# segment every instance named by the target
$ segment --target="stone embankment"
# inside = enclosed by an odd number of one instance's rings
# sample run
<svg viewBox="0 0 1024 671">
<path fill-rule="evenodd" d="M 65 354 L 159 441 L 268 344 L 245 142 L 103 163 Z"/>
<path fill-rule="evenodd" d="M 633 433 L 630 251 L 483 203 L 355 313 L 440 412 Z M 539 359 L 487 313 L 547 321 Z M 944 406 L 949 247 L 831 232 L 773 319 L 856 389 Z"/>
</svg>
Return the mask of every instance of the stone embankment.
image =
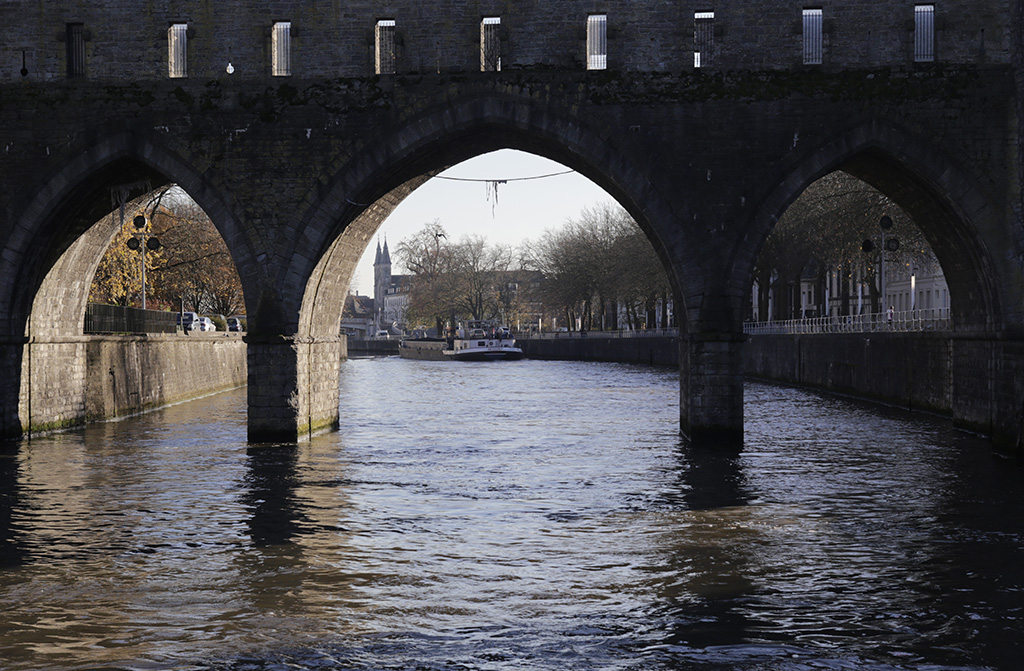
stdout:
<svg viewBox="0 0 1024 671">
<path fill-rule="evenodd" d="M 25 433 L 39 433 L 81 425 L 87 422 L 132 414 L 244 385 L 247 379 L 246 345 L 239 334 L 196 334 L 187 336 L 154 334 L 119 336 L 91 335 L 29 340 L 24 349 L 22 382 L 19 407 L 20 423 Z"/>
</svg>

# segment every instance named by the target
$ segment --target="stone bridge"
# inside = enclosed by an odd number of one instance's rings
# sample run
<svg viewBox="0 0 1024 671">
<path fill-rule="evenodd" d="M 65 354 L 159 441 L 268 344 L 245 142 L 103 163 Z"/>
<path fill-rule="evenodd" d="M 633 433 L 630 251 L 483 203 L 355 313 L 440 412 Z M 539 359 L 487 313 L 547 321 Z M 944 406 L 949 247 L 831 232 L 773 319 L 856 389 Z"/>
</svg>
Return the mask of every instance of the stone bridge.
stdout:
<svg viewBox="0 0 1024 671">
<path fill-rule="evenodd" d="M 90 279 L 112 232 L 95 223 L 112 210 L 113 192 L 137 196 L 164 183 L 177 183 L 201 205 L 226 240 L 243 282 L 251 331 L 247 338 L 250 440 L 294 440 L 339 423 L 337 375 L 346 344 L 338 335 L 343 300 L 356 263 L 382 221 L 402 199 L 437 172 L 481 153 L 508 147 L 549 157 L 589 177 L 625 207 L 642 227 L 668 270 L 681 318 L 681 429 L 699 442 L 740 441 L 743 422 L 743 316 L 757 252 L 782 212 L 812 182 L 831 171 L 844 170 L 882 190 L 910 213 L 929 239 L 948 281 L 955 323 L 952 362 L 954 419 L 1004 441 L 1016 439 L 1024 392 L 1024 231 L 1021 219 L 1021 4 L 1015 0 L 952 0 L 915 12 L 915 4 L 876 0 L 844 0 L 807 14 L 802 3 L 777 0 L 730 2 L 710 13 L 706 4 L 556 0 L 548 2 L 272 2 L 180 0 L 159 6 L 118 0 L 94 4 L 0 2 L 5 37 L 0 45 L 0 429 L 8 436 L 76 421 L 84 404 L 82 322 Z"/>
</svg>

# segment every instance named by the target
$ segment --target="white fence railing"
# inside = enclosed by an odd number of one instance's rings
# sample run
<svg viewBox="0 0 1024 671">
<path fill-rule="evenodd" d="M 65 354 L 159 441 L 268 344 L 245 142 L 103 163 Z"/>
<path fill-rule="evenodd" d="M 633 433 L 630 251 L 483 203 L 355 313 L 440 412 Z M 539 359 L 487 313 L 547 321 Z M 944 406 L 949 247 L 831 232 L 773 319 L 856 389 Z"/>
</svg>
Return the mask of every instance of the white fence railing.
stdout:
<svg viewBox="0 0 1024 671">
<path fill-rule="evenodd" d="M 762 322 L 748 322 L 744 324 L 744 332 L 750 335 L 777 334 L 855 333 L 876 332 L 891 332 L 942 331 L 950 330 L 952 325 L 949 307 L 896 312 L 890 316 L 887 312 L 845 316 L 822 317 Z"/>
<path fill-rule="evenodd" d="M 599 331 L 553 331 L 525 334 L 516 334 L 518 339 L 560 339 L 583 338 L 632 338 L 655 337 L 676 337 L 679 333 L 678 328 L 666 328 L 631 330 Z"/>
<path fill-rule="evenodd" d="M 777 334 L 859 333 L 878 332 L 902 332 L 947 331 L 952 328 L 950 308 L 934 308 L 928 309 L 894 312 L 891 318 L 887 312 L 844 316 L 823 317 L 744 323 L 744 333 L 750 335 Z M 654 329 L 603 331 L 563 331 L 517 334 L 518 339 L 628 338 L 659 337 L 676 337 L 680 334 L 678 328 L 660 328 Z"/>
</svg>

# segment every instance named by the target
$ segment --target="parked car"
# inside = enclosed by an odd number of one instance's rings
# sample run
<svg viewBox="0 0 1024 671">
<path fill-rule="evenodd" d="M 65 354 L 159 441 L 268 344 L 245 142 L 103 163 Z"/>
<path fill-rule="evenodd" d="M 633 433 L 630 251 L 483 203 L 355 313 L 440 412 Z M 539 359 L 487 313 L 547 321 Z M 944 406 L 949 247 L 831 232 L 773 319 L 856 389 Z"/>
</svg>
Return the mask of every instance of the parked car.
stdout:
<svg viewBox="0 0 1024 671">
<path fill-rule="evenodd" d="M 226 320 L 227 328 L 228 332 L 240 332 L 244 330 L 242 322 L 239 318 L 231 317 Z"/>
<path fill-rule="evenodd" d="M 193 329 L 193 325 L 199 320 L 199 315 L 194 312 L 182 312 L 177 315 L 177 325 L 186 331 Z"/>
<path fill-rule="evenodd" d="M 199 317 L 197 321 L 193 324 L 193 330 L 204 331 L 216 331 L 216 328 L 212 320 L 208 317 Z"/>
<path fill-rule="evenodd" d="M 385 330 L 379 330 L 374 334 L 374 339 L 390 339 L 390 333 Z"/>
</svg>

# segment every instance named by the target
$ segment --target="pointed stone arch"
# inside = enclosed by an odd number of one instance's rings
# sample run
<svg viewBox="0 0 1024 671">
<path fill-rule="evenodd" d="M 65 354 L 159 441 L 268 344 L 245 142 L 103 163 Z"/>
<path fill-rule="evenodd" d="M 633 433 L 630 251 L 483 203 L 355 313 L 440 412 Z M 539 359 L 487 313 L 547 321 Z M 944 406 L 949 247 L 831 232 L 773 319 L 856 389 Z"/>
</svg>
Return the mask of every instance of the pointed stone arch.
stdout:
<svg viewBox="0 0 1024 671">
<path fill-rule="evenodd" d="M 228 244 L 245 286 L 259 283 L 251 249 L 228 204 L 212 181 L 156 138 L 115 131 L 96 138 L 71 152 L 55 173 L 48 175 L 13 214 L 14 226 L 3 251 L 5 263 L 0 268 L 0 313 L 8 317 L 2 328 L 2 371 L 11 384 L 3 385 L 0 405 L 3 409 L 1 434 L 16 435 L 33 427 L 47 428 L 79 423 L 84 419 L 86 367 L 83 322 L 92 278 L 103 255 L 120 225 L 116 219 L 102 220 L 112 211 L 110 188 L 132 184 L 125 192 L 133 198 L 169 182 L 176 183 L 189 193 L 211 217 Z M 59 404 L 33 404 L 32 398 L 58 398 L 66 399 Z"/>
<path fill-rule="evenodd" d="M 399 126 L 368 140 L 352 161 L 336 166 L 325 190 L 312 203 L 290 257 L 289 278 L 314 277 L 321 288 L 327 267 L 319 265 L 333 253 L 337 261 L 336 243 L 349 244 L 359 253 L 343 255 L 353 265 L 379 224 L 401 201 L 432 176 L 467 159 L 498 149 L 514 149 L 539 155 L 572 168 L 594 182 L 630 212 L 658 252 L 681 299 L 702 292 L 700 273 L 678 274 L 679 261 L 688 255 L 678 230 L 670 232 L 677 220 L 688 216 L 677 203 L 670 203 L 648 180 L 640 159 L 610 139 L 614 131 L 599 124 L 589 124 L 582 114 L 573 114 L 551 102 L 539 107 L 535 101 L 504 96 L 478 97 L 437 105 L 411 116 Z M 283 298 L 286 303 L 301 303 L 300 332 L 321 328 L 308 314 L 318 303 L 309 300 L 313 286 L 289 283 Z M 304 250 L 321 249 L 313 256 Z"/>
<path fill-rule="evenodd" d="M 108 188 L 114 185 L 147 182 L 154 188 L 166 183 L 175 183 L 190 195 L 210 217 L 227 244 L 246 288 L 260 283 L 255 255 L 227 200 L 209 176 L 195 169 L 189 161 L 151 137 L 143 137 L 136 133 L 114 133 L 101 138 L 82 148 L 40 187 L 35 194 L 15 216 L 14 232 L 8 240 L 6 255 L 17 262 L 3 264 L 0 277 L 0 306 L 8 307 L 12 322 L 25 319 L 46 276 L 61 258 L 99 219 L 110 212 Z M 62 274 L 77 272 L 88 274 L 89 267 L 77 262 L 68 267 L 66 261 Z M 19 330 L 16 324 L 7 324 L 6 332 L 17 335 Z M 91 246 L 102 244 L 98 238 Z"/>
<path fill-rule="evenodd" d="M 666 268 L 673 286 L 681 327 L 685 331 L 689 297 L 704 294 L 704 262 L 686 242 L 686 229 L 679 221 L 690 218 L 685 202 L 666 198 L 650 180 L 641 157 L 632 155 L 627 144 L 616 144 L 613 129 L 586 120 L 584 115 L 559 108 L 556 103 L 502 96 L 479 96 L 429 107 L 405 118 L 400 124 L 366 140 L 352 158 L 332 168 L 332 176 L 308 200 L 310 204 L 286 257 L 288 261 L 280 294 L 272 298 L 277 308 L 263 307 L 259 317 L 261 334 L 250 336 L 250 440 L 289 440 L 338 424 L 337 377 L 343 339 L 338 333 L 345 291 L 360 256 L 380 224 L 401 201 L 430 177 L 464 160 L 498 149 L 515 149 L 543 156 L 576 170 L 599 185 L 629 211 L 647 235 Z M 730 409 L 728 418 L 707 421 L 703 414 L 720 409 L 699 399 L 708 386 L 690 383 L 705 374 L 704 366 L 695 374 L 690 371 L 688 353 L 681 411 L 685 431 L 704 423 L 736 433 L 737 414 Z M 293 386 L 295 391 L 286 398 L 274 397 L 265 390 Z M 690 413 L 692 407 L 701 408 L 697 416 Z M 296 432 L 287 427 L 294 421 L 298 426 Z"/>
<path fill-rule="evenodd" d="M 758 251 L 785 210 L 813 182 L 836 169 L 848 172 L 886 194 L 915 219 L 937 256 L 949 283 L 952 310 L 957 330 L 999 329 L 1021 321 L 1020 307 L 1022 297 L 1007 295 L 1014 283 L 998 280 L 1013 277 L 1013 270 L 993 251 L 993 243 L 1002 240 L 1006 250 L 1014 247 L 1004 215 L 985 194 L 986 185 L 977 183 L 955 158 L 900 127 L 874 119 L 837 136 L 794 160 L 785 174 L 761 202 L 747 228 L 747 234 L 739 237 L 730 262 L 731 283 L 749 290 Z"/>
</svg>

